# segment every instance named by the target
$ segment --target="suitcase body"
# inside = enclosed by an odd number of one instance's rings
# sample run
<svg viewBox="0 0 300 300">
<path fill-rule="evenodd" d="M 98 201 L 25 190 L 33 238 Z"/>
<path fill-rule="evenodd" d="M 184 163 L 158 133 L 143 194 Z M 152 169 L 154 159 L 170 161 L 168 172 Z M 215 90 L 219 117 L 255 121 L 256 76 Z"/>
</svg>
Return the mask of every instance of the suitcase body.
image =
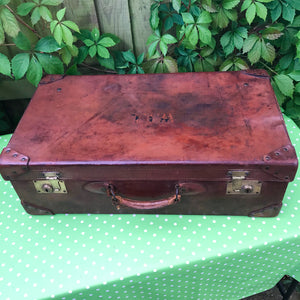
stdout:
<svg viewBox="0 0 300 300">
<path fill-rule="evenodd" d="M 27 212 L 33 214 L 80 213 L 128 213 L 240 215 L 272 217 L 278 214 L 287 185 L 294 178 L 297 167 L 297 157 L 289 138 L 267 72 L 257 71 L 170 74 L 74 76 L 48 76 L 43 79 L 10 141 L 0 157 L 0 170 L 4 180 L 10 180 Z"/>
</svg>

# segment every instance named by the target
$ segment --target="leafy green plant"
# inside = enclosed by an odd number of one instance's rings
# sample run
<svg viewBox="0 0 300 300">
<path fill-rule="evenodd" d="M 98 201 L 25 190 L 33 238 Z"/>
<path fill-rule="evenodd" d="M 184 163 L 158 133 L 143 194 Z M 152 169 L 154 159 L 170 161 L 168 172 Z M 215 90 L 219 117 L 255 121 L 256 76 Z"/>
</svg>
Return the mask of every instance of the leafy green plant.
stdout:
<svg viewBox="0 0 300 300">
<path fill-rule="evenodd" d="M 262 68 L 268 71 L 279 103 L 283 111 L 300 125 L 300 1 L 295 0 L 152 0 L 149 23 L 153 31 L 147 41 L 148 51 L 138 55 L 131 50 L 121 51 L 114 48 L 121 40 L 114 35 L 107 33 L 101 35 L 97 27 L 90 31 L 79 29 L 75 22 L 65 19 L 66 9 L 61 7 L 62 0 L 30 0 L 19 5 L 15 12 L 9 5 L 10 0 L 0 0 L 0 45 L 12 40 L 17 50 L 11 60 L 4 53 L 0 53 L 0 73 L 15 79 L 27 78 L 32 84 L 37 85 L 44 73 L 54 74 L 78 74 L 83 67 L 91 69 L 95 72 L 105 72 L 123 74 L 182 72 L 231 71 Z M 43 34 L 36 31 L 34 25 L 40 22 L 44 24 Z"/>
<path fill-rule="evenodd" d="M 154 0 L 151 7 L 150 22 L 153 32 L 148 41 L 149 45 L 147 66 L 146 71 L 155 72 L 171 72 L 177 69 L 181 72 L 220 71 L 233 71 L 251 68 L 255 69 L 262 68 L 268 71 L 271 78 L 271 82 L 282 110 L 300 125 L 300 14 L 300 2 L 295 0 L 173 0 L 168 2 L 159 0 Z M 163 48 L 157 47 L 165 35 L 174 37 L 171 47 Z M 171 69 L 164 67 L 157 68 L 158 61 L 162 61 L 173 59 Z"/>
<path fill-rule="evenodd" d="M 69 20 L 64 20 L 66 8 L 59 9 L 59 5 L 64 1 L 60 0 L 32 0 L 31 2 L 21 3 L 15 11 L 8 5 L 11 0 L 0 0 L 0 44 L 5 45 L 6 36 L 13 38 L 14 44 L 9 43 L 9 46 L 14 46 L 18 53 L 12 57 L 11 61 L 4 53 L 0 53 L 0 73 L 18 80 L 26 76 L 28 81 L 37 86 L 44 73 L 53 74 L 62 74 L 67 73 L 71 74 L 78 73 L 77 66 L 85 61 L 87 57 L 96 57 L 99 63 L 106 68 L 115 70 L 114 60 L 110 53 L 108 48 L 116 45 L 120 40 L 116 36 L 109 34 L 100 35 L 99 30 L 95 28 L 91 32 L 87 31 L 80 31 L 76 23 Z M 39 22 L 44 22 L 45 28 L 49 28 L 43 37 L 32 27 Z M 25 34 L 21 31 L 20 26 L 28 28 L 31 35 Z M 47 6 L 53 7 L 58 9 L 53 15 Z M 26 23 L 21 17 L 29 17 L 30 23 Z M 80 41 L 83 44 L 80 48 Z"/>
<path fill-rule="evenodd" d="M 131 50 L 120 52 L 115 52 L 115 54 L 116 68 L 119 74 L 127 74 L 125 73 L 132 74 L 143 74 L 145 73 L 143 69 L 142 64 L 144 60 L 144 53 L 143 53 L 136 58 L 136 57 Z"/>
</svg>

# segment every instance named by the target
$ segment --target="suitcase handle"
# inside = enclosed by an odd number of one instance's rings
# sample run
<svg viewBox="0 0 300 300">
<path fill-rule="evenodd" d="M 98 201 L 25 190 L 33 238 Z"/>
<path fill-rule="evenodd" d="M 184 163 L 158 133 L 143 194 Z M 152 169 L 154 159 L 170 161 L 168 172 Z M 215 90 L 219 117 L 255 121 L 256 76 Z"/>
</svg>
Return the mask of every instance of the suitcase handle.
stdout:
<svg viewBox="0 0 300 300">
<path fill-rule="evenodd" d="M 141 201 L 129 199 L 115 194 L 114 188 L 111 184 L 109 185 L 108 186 L 108 191 L 109 193 L 112 197 L 112 202 L 115 207 L 119 210 L 122 206 L 128 207 L 136 209 L 153 209 L 162 208 L 167 206 L 172 205 L 180 201 L 181 197 L 179 193 L 179 185 L 175 185 L 175 194 L 167 198 L 163 199 L 156 200 L 150 201 Z"/>
</svg>

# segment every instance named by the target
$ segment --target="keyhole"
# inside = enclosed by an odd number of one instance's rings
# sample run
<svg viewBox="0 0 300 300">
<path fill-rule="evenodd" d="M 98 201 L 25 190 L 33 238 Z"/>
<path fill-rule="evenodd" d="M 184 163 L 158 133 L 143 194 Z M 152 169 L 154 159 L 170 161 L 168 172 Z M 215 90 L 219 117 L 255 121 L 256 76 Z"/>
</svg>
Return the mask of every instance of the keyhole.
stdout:
<svg viewBox="0 0 300 300">
<path fill-rule="evenodd" d="M 242 191 L 245 193 L 252 193 L 253 191 L 253 186 L 251 185 L 246 185 L 242 186 Z"/>
<path fill-rule="evenodd" d="M 53 191 L 53 189 L 52 185 L 49 184 L 45 184 L 42 186 L 42 190 L 46 193 L 52 193 Z"/>
</svg>

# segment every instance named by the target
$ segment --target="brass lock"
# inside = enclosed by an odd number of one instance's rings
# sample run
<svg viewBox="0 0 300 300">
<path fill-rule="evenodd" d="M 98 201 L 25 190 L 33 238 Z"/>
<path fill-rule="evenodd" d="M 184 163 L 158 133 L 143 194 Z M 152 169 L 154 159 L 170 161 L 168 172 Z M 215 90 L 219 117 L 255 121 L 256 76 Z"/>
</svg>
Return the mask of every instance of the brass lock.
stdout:
<svg viewBox="0 0 300 300">
<path fill-rule="evenodd" d="M 247 177 L 250 173 L 249 171 L 239 170 L 233 170 L 228 172 L 228 177 L 230 177 L 230 181 L 228 181 L 226 190 L 226 194 L 248 194 L 246 195 L 260 194 L 261 192 L 262 182 L 257 180 L 248 180 Z"/>
<path fill-rule="evenodd" d="M 38 193 L 67 193 L 67 190 L 64 181 L 59 178 L 60 173 L 52 172 L 44 172 L 43 174 L 42 172 L 43 178 L 39 179 L 33 181 L 35 188 Z"/>
</svg>

